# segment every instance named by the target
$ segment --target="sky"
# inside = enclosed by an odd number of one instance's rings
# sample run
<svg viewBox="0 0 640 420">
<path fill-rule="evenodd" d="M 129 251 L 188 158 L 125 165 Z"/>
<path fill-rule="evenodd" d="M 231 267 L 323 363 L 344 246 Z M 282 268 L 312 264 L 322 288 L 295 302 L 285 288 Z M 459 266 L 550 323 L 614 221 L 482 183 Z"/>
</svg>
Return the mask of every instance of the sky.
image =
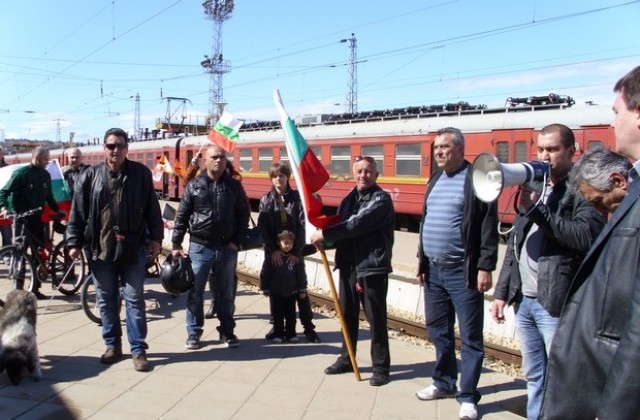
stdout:
<svg viewBox="0 0 640 420">
<path fill-rule="evenodd" d="M 222 77 L 224 108 L 241 120 L 277 120 L 277 113 L 273 103 L 273 90 L 278 87 L 289 116 L 347 111 L 350 79 L 350 56 L 349 37 L 356 39 L 357 111 L 364 111 L 465 101 L 495 107 L 504 106 L 506 98 L 554 93 L 573 96 L 578 107 L 589 101 L 601 104 L 613 103 L 612 87 L 619 78 L 640 63 L 640 0 L 408 0 L 402 1 L 362 0 L 326 0 L 313 2 L 297 0 L 235 0 L 232 14 L 221 26 L 221 51 L 231 70 Z M 0 139 L 69 140 L 71 132 L 78 143 L 102 136 L 107 129 L 118 126 L 133 133 L 136 106 L 135 95 L 139 95 L 140 127 L 153 129 L 158 118 L 202 124 L 209 113 L 211 77 L 199 63 L 216 51 L 215 23 L 205 15 L 201 0 L 23 0 L 0 2 Z"/>
</svg>

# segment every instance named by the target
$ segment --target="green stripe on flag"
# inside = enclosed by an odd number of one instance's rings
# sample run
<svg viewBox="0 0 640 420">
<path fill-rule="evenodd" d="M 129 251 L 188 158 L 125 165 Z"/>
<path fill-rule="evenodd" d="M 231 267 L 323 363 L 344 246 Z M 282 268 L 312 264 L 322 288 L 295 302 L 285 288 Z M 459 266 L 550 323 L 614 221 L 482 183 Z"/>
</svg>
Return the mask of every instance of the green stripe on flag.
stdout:
<svg viewBox="0 0 640 420">
<path fill-rule="evenodd" d="M 214 130 L 218 131 L 219 133 L 233 141 L 238 141 L 239 139 L 239 133 L 234 129 L 230 127 L 224 125 L 219 122 L 214 126 Z"/>
</svg>

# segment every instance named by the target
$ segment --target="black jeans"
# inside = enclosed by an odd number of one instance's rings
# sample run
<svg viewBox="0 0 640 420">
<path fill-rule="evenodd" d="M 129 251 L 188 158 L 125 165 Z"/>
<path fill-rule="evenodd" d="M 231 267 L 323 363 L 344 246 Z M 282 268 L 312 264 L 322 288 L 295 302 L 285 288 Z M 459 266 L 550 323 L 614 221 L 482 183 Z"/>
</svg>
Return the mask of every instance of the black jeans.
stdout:
<svg viewBox="0 0 640 420">
<path fill-rule="evenodd" d="M 274 338 L 289 339 L 296 336 L 296 315 L 295 311 L 296 299 L 296 295 L 283 296 L 275 294 L 271 294 L 270 297 L 271 308 L 273 309 L 274 327 Z"/>
<path fill-rule="evenodd" d="M 388 275 L 369 276 L 361 279 L 356 279 L 356 274 L 354 268 L 340 268 L 340 297 L 342 309 L 354 352 L 357 347 L 360 305 L 362 304 L 367 320 L 370 325 L 372 338 L 371 349 L 372 366 L 374 372 L 389 373 L 390 365 L 390 357 L 387 324 L 387 308 L 386 299 L 388 287 Z M 345 364 L 350 364 L 347 345 L 343 342 L 341 357 Z M 363 288 L 362 293 L 356 290 L 356 280 Z"/>
</svg>

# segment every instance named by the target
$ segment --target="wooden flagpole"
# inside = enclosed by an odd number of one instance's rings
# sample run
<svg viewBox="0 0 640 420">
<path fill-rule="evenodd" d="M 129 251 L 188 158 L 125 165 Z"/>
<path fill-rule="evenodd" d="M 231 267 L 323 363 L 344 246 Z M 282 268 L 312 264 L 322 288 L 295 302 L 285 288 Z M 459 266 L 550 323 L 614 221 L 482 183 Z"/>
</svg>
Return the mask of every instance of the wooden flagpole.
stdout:
<svg viewBox="0 0 640 420">
<path fill-rule="evenodd" d="M 342 311 L 340 301 L 335 286 L 327 258 L 324 249 L 320 248 L 319 251 L 321 255 L 323 263 L 325 269 L 325 273 L 329 283 L 335 308 L 339 318 L 341 326 L 344 341 L 346 344 L 351 364 L 357 381 L 361 381 L 361 377 L 355 356 L 355 352 L 353 348 L 349 333 L 348 328 L 344 319 L 344 315 Z"/>
</svg>

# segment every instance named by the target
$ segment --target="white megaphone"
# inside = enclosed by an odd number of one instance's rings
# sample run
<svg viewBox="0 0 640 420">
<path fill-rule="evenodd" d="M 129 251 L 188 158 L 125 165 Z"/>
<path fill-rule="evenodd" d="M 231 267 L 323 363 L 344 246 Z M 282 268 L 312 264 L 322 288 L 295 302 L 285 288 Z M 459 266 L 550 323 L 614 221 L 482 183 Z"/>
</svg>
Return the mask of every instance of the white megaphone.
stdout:
<svg viewBox="0 0 640 420">
<path fill-rule="evenodd" d="M 549 162 L 541 161 L 534 161 L 511 164 L 506 164 L 500 163 L 496 157 L 488 153 L 482 153 L 475 160 L 472 166 L 472 182 L 475 194 L 481 200 L 485 202 L 491 202 L 497 199 L 500 194 L 505 187 L 529 183 L 531 184 L 544 181 L 550 175 L 550 167 Z"/>
</svg>

